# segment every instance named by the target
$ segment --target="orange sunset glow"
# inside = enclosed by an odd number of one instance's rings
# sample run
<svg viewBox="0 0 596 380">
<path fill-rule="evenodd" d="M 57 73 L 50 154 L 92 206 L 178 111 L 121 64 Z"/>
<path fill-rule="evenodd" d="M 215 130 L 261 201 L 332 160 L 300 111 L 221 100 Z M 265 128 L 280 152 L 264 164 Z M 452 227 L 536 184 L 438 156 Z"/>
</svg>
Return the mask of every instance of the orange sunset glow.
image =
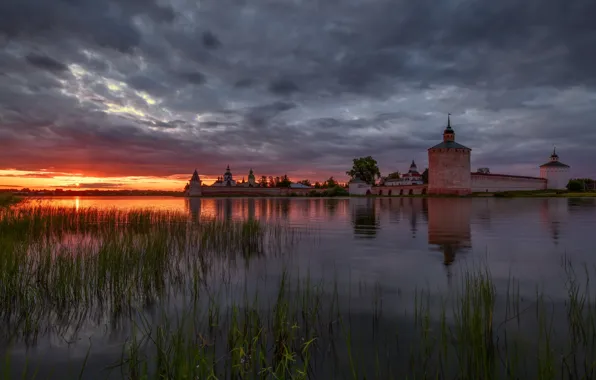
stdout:
<svg viewBox="0 0 596 380">
<path fill-rule="evenodd" d="M 37 190 L 42 189 L 59 189 L 57 188 L 76 190 L 158 190 L 181 191 L 190 177 L 190 174 L 171 175 L 166 177 L 138 176 L 105 177 L 87 176 L 78 173 L 74 174 L 61 172 L 43 171 L 24 171 L 7 169 L 9 170 L 0 170 L 0 189 L 15 189 L 28 188 Z M 217 177 L 204 176 L 203 182 L 208 185 L 214 182 Z"/>
<path fill-rule="evenodd" d="M 40 190 L 44 189 L 51 190 L 59 189 L 70 190 L 148 190 L 181 191 L 189 180 L 192 173 L 186 174 L 178 174 L 166 176 L 113 176 L 105 177 L 93 175 L 85 175 L 81 173 L 70 173 L 46 170 L 32 171 L 9 169 L 2 169 L 0 173 L 0 189 L 19 189 L 28 188 L 34 190 Z M 315 176 L 319 179 L 313 179 L 313 173 L 309 173 L 303 176 L 289 177 L 293 182 L 305 178 L 310 179 L 313 183 L 317 180 L 324 181 L 330 176 Z M 201 175 L 201 180 L 204 185 L 212 185 L 217 179 L 218 175 Z M 246 176 L 240 175 L 235 178 L 240 181 Z"/>
</svg>

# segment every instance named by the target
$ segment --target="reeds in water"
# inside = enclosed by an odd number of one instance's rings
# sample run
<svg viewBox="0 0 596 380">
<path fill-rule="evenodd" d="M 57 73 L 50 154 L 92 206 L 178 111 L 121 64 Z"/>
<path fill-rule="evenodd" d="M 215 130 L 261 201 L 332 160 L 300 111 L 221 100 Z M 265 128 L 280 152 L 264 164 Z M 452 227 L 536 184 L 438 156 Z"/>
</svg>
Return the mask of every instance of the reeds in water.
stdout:
<svg viewBox="0 0 596 380">
<path fill-rule="evenodd" d="M 7 346 L 22 344 L 33 346 L 49 336 L 62 336 L 74 341 L 84 326 L 107 324 L 109 329 L 126 333 L 116 360 L 105 363 L 103 374 L 129 379 L 330 379 L 334 378 L 371 379 L 590 379 L 596 375 L 596 301 L 591 290 L 590 276 L 595 270 L 586 266 L 579 270 L 566 259 L 562 262 L 566 300 L 555 301 L 538 290 L 532 299 L 520 297 L 519 282 L 512 278 L 506 289 L 498 289 L 488 269 L 464 269 L 455 275 L 457 287 L 444 294 L 421 288 L 411 298 L 386 294 L 380 284 L 348 295 L 335 278 L 312 279 L 310 275 L 302 276 L 290 267 L 277 273 L 277 278 L 250 278 L 250 262 L 290 256 L 306 234 L 288 226 L 250 221 L 193 220 L 186 214 L 171 212 L 55 208 L 30 205 L 0 211 L 0 337 Z M 92 376 L 86 366 L 95 354 L 91 346 L 78 374 Z M 4 378 L 10 378 L 10 354 L 3 366 Z M 40 373 L 37 378 L 49 378 L 48 373 Z M 54 378 L 65 378 L 58 372 Z"/>
</svg>

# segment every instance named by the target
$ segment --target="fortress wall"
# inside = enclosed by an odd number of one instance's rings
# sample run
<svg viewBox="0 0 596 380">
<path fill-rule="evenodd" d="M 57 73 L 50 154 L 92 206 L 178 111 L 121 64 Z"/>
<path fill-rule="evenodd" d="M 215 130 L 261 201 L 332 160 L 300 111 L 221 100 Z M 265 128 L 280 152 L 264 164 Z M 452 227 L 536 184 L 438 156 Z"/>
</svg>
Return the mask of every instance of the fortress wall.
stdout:
<svg viewBox="0 0 596 380">
<path fill-rule="evenodd" d="M 386 195 L 395 196 L 414 195 L 427 194 L 427 185 L 405 185 L 403 186 L 376 186 L 371 188 L 371 194 L 376 195 Z"/>
<path fill-rule="evenodd" d="M 428 190 L 429 194 L 445 194 L 466 195 L 471 192 L 470 163 L 471 151 L 463 149 L 446 149 L 438 148 L 428 150 L 429 166 L 429 179 Z"/>
<path fill-rule="evenodd" d="M 238 196 L 242 195 L 255 196 L 264 196 L 281 195 L 281 188 L 259 188 L 237 187 L 217 187 L 203 186 L 201 190 L 203 196 L 216 195 L 227 195 Z"/>
<path fill-rule="evenodd" d="M 203 186 L 201 188 L 202 196 L 223 196 L 227 195 L 232 196 L 287 196 L 294 194 L 303 196 L 307 195 L 313 191 L 321 192 L 326 189 L 300 189 L 282 188 L 240 187 L 219 187 Z"/>
<path fill-rule="evenodd" d="M 520 191 L 543 190 L 547 188 L 547 180 L 543 178 L 518 176 L 498 174 L 491 174 L 471 173 L 472 192 L 492 192 L 515 191 Z"/>
</svg>

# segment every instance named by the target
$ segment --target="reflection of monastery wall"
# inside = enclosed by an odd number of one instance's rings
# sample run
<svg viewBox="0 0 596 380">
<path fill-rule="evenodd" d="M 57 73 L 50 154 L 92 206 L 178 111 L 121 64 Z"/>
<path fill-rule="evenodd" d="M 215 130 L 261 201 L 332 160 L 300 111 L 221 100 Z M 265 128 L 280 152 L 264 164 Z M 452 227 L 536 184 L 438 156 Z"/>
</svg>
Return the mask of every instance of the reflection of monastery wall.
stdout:
<svg viewBox="0 0 596 380">
<path fill-rule="evenodd" d="M 512 191 L 516 191 L 545 190 L 547 187 L 547 180 L 543 178 L 530 177 L 496 174 L 491 174 L 471 173 L 471 186 L 472 192 L 489 192 Z"/>
</svg>

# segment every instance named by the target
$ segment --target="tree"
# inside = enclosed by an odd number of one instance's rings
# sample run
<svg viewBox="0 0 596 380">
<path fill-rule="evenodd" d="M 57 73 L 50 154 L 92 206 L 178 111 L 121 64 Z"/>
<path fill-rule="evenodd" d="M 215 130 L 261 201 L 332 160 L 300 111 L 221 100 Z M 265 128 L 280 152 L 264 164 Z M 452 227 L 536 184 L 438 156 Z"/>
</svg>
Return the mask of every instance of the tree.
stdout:
<svg viewBox="0 0 596 380">
<path fill-rule="evenodd" d="M 424 184 L 428 184 L 428 168 L 426 168 L 423 172 L 421 176 L 422 176 L 422 179 Z"/>
<path fill-rule="evenodd" d="M 397 172 L 393 172 L 389 174 L 384 178 L 388 179 L 398 179 L 400 178 L 400 174 L 399 171 L 395 171 Z"/>
<path fill-rule="evenodd" d="M 322 188 L 322 186 L 320 182 L 316 181 L 314 185 L 315 190 L 316 189 L 318 189 Z"/>
<path fill-rule="evenodd" d="M 353 168 L 345 173 L 353 179 L 358 178 L 371 185 L 374 185 L 377 178 L 380 178 L 381 174 L 376 160 L 375 160 L 370 156 L 353 159 Z"/>
<path fill-rule="evenodd" d="M 259 181 L 259 185 L 262 187 L 267 187 L 267 177 L 265 176 L 261 176 L 260 180 Z"/>
<path fill-rule="evenodd" d="M 307 179 L 305 179 L 300 181 L 297 183 L 302 184 L 306 186 L 310 186 L 309 187 L 311 186 L 311 182 Z"/>
<path fill-rule="evenodd" d="M 287 175 L 285 175 L 280 178 L 278 176 L 279 180 L 277 183 L 277 186 L 280 187 L 290 187 L 291 183 L 292 183 L 289 179 Z"/>
<path fill-rule="evenodd" d="M 337 186 L 337 182 L 334 179 L 332 175 L 325 183 L 325 187 L 329 188 L 333 188 L 333 187 Z"/>
<path fill-rule="evenodd" d="M 276 187 L 276 183 L 274 178 L 273 176 L 269 176 L 269 187 Z"/>
<path fill-rule="evenodd" d="M 570 180 L 567 185 L 567 189 L 572 192 L 579 192 L 584 190 L 584 183 L 579 180 Z"/>
</svg>

